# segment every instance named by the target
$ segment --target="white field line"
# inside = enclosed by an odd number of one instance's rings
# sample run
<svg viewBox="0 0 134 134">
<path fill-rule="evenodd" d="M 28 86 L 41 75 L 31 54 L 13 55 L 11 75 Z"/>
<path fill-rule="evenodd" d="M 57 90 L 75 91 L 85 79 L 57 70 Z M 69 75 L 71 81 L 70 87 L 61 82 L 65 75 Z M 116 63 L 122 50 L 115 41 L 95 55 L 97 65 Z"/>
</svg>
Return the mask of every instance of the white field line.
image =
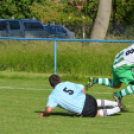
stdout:
<svg viewBox="0 0 134 134">
<path fill-rule="evenodd" d="M 0 89 L 10 89 L 15 90 L 13 89 L 17 90 L 15 89 L 22 90 L 53 90 L 51 89 L 40 89 L 28 88 L 22 88 L 10 87 L 0 87 Z"/>
<path fill-rule="evenodd" d="M 43 91 L 47 90 L 51 90 L 52 91 L 54 89 L 42 89 L 28 88 L 23 88 L 11 87 L 7 86 L 9 87 L 4 86 L 2 87 L 0 87 L 0 89 L 6 89 L 11 90 L 9 89 L 14 90 L 18 90 L 16 89 L 21 90 L 45 90 Z M 99 91 L 101 92 L 97 91 L 89 91 L 90 93 L 89 94 L 93 92 L 93 93 L 98 94 L 110 94 L 112 93 L 105 91 L 107 92 L 103 92 Z"/>
</svg>

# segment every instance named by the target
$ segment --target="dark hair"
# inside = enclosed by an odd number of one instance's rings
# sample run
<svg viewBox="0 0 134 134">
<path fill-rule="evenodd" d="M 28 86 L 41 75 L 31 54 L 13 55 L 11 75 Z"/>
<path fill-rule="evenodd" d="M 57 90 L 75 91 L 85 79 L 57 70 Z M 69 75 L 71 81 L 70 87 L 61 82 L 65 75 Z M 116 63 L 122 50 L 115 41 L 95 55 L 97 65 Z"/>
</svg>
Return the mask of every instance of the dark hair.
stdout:
<svg viewBox="0 0 134 134">
<path fill-rule="evenodd" d="M 60 77 L 57 75 L 51 75 L 49 78 L 50 85 L 53 87 L 55 87 L 59 82 L 60 84 Z"/>
</svg>

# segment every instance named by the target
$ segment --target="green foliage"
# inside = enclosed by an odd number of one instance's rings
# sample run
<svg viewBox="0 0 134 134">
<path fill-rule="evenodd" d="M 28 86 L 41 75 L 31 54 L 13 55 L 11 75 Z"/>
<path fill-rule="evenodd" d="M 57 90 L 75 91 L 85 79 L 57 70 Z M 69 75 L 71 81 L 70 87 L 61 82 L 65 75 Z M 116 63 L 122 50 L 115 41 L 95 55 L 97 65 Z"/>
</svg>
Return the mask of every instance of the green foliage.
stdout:
<svg viewBox="0 0 134 134">
<path fill-rule="evenodd" d="M 43 4 L 44 0 L 10 0 L 4 1 L 6 0 L 1 0 L 0 3 L 0 18 L 5 19 L 7 19 L 13 17 L 18 19 L 21 18 L 31 18 L 32 16 L 30 12 L 29 6 L 34 2 L 38 2 L 39 4 Z"/>
<path fill-rule="evenodd" d="M 59 3 L 54 3 L 54 2 L 50 0 L 46 0 L 43 5 L 39 5 L 38 3 L 33 3 L 32 7 L 31 5 L 30 8 L 31 14 L 36 18 L 42 21 L 42 22 L 55 21 L 60 19 L 60 20 L 65 18 L 67 16 L 62 13 L 63 11 L 64 5 Z"/>
<path fill-rule="evenodd" d="M 113 1 L 113 4 L 114 8 L 113 13 L 115 13 L 115 19 L 120 19 L 123 23 L 132 24 L 134 23 L 134 10 L 133 6 L 134 0 L 128 0 L 124 1 L 120 0 L 115 0 L 117 1 Z"/>
<path fill-rule="evenodd" d="M 86 1 L 88 2 L 83 5 L 84 6 L 83 10 L 84 14 L 85 12 L 89 17 L 90 18 L 94 20 L 96 17 L 96 15 L 98 8 L 99 3 L 98 0 L 88 0 Z"/>
<path fill-rule="evenodd" d="M 130 0 L 128 1 L 124 4 L 124 8 L 126 15 L 125 13 L 124 19 L 125 21 L 131 24 L 133 24 L 134 22 L 134 10 L 132 2 L 133 4 L 134 2 L 134 0 Z"/>
<path fill-rule="evenodd" d="M 120 43 L 122 44 L 108 43 L 90 43 L 74 42 L 57 42 L 57 72 L 61 74 L 68 74 L 73 76 L 74 74 L 79 76 L 80 75 L 111 75 L 111 67 L 114 57 L 119 51 L 123 49 L 130 44 L 126 44 Z M 53 46 L 54 42 L 42 41 L 11 41 L 10 39 L 10 43 L 7 41 L 1 41 L 0 52 L 0 70 L 9 70 L 20 71 L 46 73 L 52 73 L 54 69 L 54 57 Z"/>
<path fill-rule="evenodd" d="M 39 5 L 38 3 L 33 3 L 32 7 L 31 5 L 30 8 L 31 14 L 36 18 L 40 20 L 44 23 L 45 22 L 47 23 L 48 21 L 52 22 L 53 21 L 59 22 L 64 21 L 67 23 L 69 22 L 74 23 L 88 23 L 92 21 L 86 14 L 84 14 L 77 9 L 76 6 L 75 6 L 70 3 L 66 4 L 59 2 L 60 3 L 56 3 L 50 0 L 46 0 L 43 5 Z M 84 15 L 84 19 L 83 17 Z"/>
<path fill-rule="evenodd" d="M 27 42 L 23 41 L 21 42 L 15 41 L 8 43 L 8 41 L 6 42 L 1 43 L 1 47 L 0 45 L 1 50 L 0 51 L 1 55 L 1 59 L 0 68 L 2 70 L 6 70 L 8 69 L 18 71 L 39 72 L 47 72 L 48 69 L 51 72 L 53 69 L 53 52 L 51 48 L 53 48 L 52 44 L 51 46 L 50 44 L 49 47 L 46 41 L 46 46 L 47 44 L 46 48 L 43 44 L 43 42 L 41 42 L 38 44 L 37 42 L 33 42 L 36 44 L 32 44 L 34 43 L 29 41 Z M 43 52 L 46 51 L 45 53 Z M 9 54 L 10 56 L 7 55 Z M 51 68 L 50 66 L 51 64 Z M 35 64 L 36 63 L 38 64 Z"/>
<path fill-rule="evenodd" d="M 69 0 L 63 0 L 57 3 L 53 2 L 53 0 L 7 0 L 1 0 L 0 3 L 0 18 L 4 19 L 13 17 L 18 19 L 21 18 L 32 18 L 33 16 L 39 19 L 43 22 L 54 21 L 63 21 L 75 23 L 76 21 L 79 23 L 91 23 L 95 20 L 99 2 L 98 0 L 86 0 L 86 2 L 84 2 L 76 0 L 77 1 L 74 0 L 70 2 Z M 113 19 L 120 19 L 122 22 L 127 23 L 133 24 L 134 22 L 134 10 L 133 6 L 134 0 L 125 0 L 127 1 L 119 0 L 113 0 L 113 6 L 112 15 L 111 15 Z M 80 12 L 76 6 L 77 5 L 83 6 L 83 8 Z M 85 19 L 83 21 L 83 15 Z M 70 19 L 68 19 L 69 17 L 70 15 Z"/>
</svg>

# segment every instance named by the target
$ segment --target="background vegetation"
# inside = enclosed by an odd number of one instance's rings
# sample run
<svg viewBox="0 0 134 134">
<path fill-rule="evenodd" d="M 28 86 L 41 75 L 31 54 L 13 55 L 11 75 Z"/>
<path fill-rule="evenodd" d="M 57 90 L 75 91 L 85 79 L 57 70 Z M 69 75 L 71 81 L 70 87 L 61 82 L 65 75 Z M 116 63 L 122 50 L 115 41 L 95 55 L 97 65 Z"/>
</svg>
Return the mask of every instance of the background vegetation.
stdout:
<svg viewBox="0 0 134 134">
<path fill-rule="evenodd" d="M 0 3 L 0 18 L 5 19 L 13 17 L 18 19 L 21 18 L 30 18 L 32 17 L 29 7 L 31 5 L 35 2 L 40 3 L 38 4 L 43 4 L 44 2 L 44 0 L 1 0 Z"/>
<path fill-rule="evenodd" d="M 103 75 L 108 76 L 112 75 L 111 71 L 111 67 L 114 57 L 118 52 L 131 44 L 123 43 L 94 43 L 74 42 L 57 42 L 57 72 L 58 74 L 73 76 L 81 77 L 85 75 Z M 48 41 L 23 41 L 5 40 L 1 40 L 0 47 L 0 70 L 23 71 L 28 72 L 49 73 L 53 73 L 54 69 L 54 42 Z"/>
<path fill-rule="evenodd" d="M 53 0 L 1 0 L 0 3 L 0 18 L 4 19 L 11 18 L 13 17 L 17 19 L 22 18 L 29 18 L 27 19 L 34 17 L 44 22 L 49 20 L 49 21 L 53 20 L 60 21 L 68 21 L 72 22 L 76 21 L 77 22 L 82 21 L 80 22 L 85 21 L 84 23 L 94 22 L 95 16 L 96 18 L 96 14 L 98 7 L 99 1 L 97 0 L 88 0 L 84 1 L 74 0 L 70 2 L 70 0 L 62 0 L 57 3 L 53 2 Z M 116 19 L 120 19 L 123 23 L 132 24 L 134 23 L 134 10 L 133 6 L 134 0 L 113 0 L 113 9 L 111 17 L 111 21 Z M 82 10 L 77 10 L 79 9 L 75 7 L 77 6 L 83 6 Z M 83 14 L 84 16 L 84 21 L 83 18 Z M 70 19 L 67 18 L 70 16 Z M 58 9 L 57 7 L 58 5 Z"/>
<path fill-rule="evenodd" d="M 40 20 L 43 24 L 48 24 L 50 21 L 50 24 L 57 24 L 66 26 L 71 31 L 75 32 L 76 36 L 76 38 L 89 38 L 96 18 L 96 14 L 98 9 L 99 0 L 71 0 L 73 1 L 67 0 L 62 0 L 58 2 L 54 2 L 53 0 L 15 0 L 17 1 L 11 0 L 1 0 L 0 3 L 0 19 L 7 19 L 9 18 L 22 19 L 26 18 L 27 19 L 35 18 Z M 133 39 L 134 35 L 134 13 L 133 4 L 134 0 L 113 0 L 112 3 L 112 10 L 111 17 L 108 30 L 107 32 L 108 36 L 112 28 L 113 24 L 116 19 L 120 19 L 121 21 L 121 25 L 124 27 L 125 31 L 125 38 L 129 39 Z M 84 37 L 83 36 L 83 31 L 85 35 Z"/>
</svg>

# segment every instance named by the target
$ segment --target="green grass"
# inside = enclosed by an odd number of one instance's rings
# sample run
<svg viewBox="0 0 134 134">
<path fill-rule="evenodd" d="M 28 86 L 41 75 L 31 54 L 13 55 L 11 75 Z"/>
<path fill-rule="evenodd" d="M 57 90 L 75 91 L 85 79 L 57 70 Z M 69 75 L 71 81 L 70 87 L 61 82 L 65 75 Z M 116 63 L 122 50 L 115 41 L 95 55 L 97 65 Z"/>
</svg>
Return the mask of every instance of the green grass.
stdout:
<svg viewBox="0 0 134 134">
<path fill-rule="evenodd" d="M 85 75 L 103 75 L 108 76 L 112 74 L 111 66 L 113 62 L 114 58 L 117 53 L 125 48 L 130 45 L 132 44 L 130 43 L 93 43 L 83 42 L 61 42 L 57 41 L 57 71 L 58 75 L 59 73 L 63 75 L 68 75 L 72 77 L 76 76 L 78 77 L 82 77 Z M 17 71 L 21 71 L 39 73 L 53 73 L 54 67 L 54 42 L 52 41 L 25 41 L 5 40 L 1 40 L 0 45 L 0 71 L 6 70 Z"/>
<path fill-rule="evenodd" d="M 36 117 L 39 113 L 44 111 L 48 96 L 52 90 L 48 82 L 49 73 L 48 75 L 43 74 L 25 73 L 1 72 L 0 79 L 0 134 L 83 134 L 123 134 L 133 134 L 134 130 L 134 104 L 133 106 L 134 99 L 134 95 L 130 95 L 123 98 L 123 103 L 126 103 L 127 109 L 116 115 L 108 117 L 84 118 L 73 116 L 67 112 L 59 108 L 55 108 L 52 112 L 52 115 L 49 117 Z M 113 100 L 112 93 L 126 87 L 124 84 L 121 89 L 115 89 L 95 84 L 87 93 L 92 95 L 96 98 L 103 98 Z M 86 80 L 77 80 L 72 79 L 70 81 L 84 84 Z"/>
</svg>

